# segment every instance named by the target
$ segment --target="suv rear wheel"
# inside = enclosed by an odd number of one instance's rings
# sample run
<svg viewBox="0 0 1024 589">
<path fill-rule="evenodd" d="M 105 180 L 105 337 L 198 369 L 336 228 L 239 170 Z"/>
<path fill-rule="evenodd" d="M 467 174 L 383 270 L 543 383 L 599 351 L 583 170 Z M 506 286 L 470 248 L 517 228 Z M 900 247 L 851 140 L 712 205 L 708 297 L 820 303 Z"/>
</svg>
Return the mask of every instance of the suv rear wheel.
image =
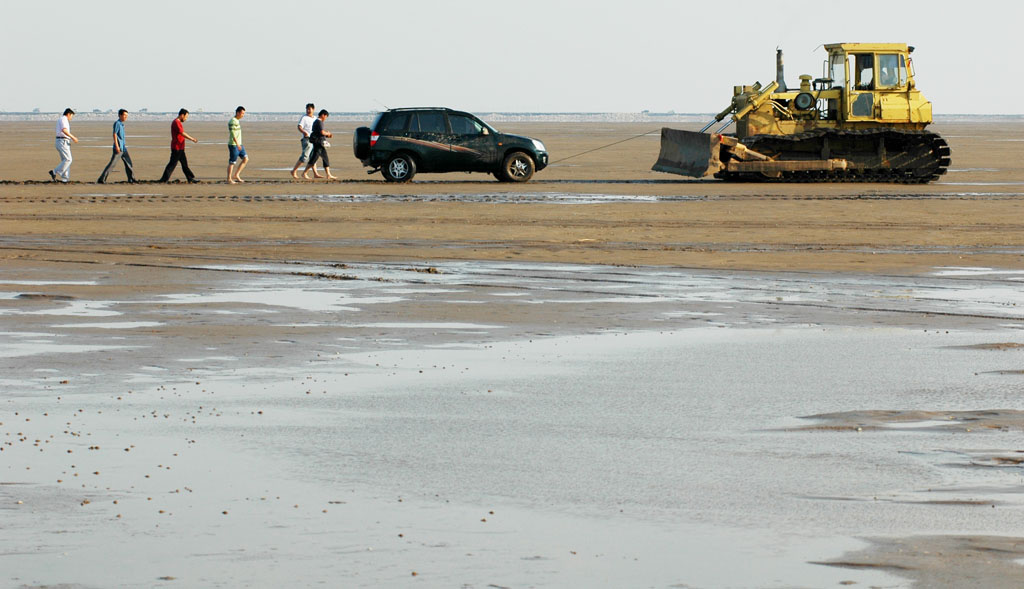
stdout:
<svg viewBox="0 0 1024 589">
<path fill-rule="evenodd" d="M 526 182 L 533 176 L 535 169 L 535 164 L 533 159 L 528 153 L 517 151 L 509 154 L 505 157 L 497 176 L 500 181 L 511 182 Z"/>
<path fill-rule="evenodd" d="M 416 165 L 414 160 L 409 154 L 403 153 L 399 153 L 390 158 L 382 169 L 382 173 L 386 181 L 391 182 L 407 182 L 411 180 L 416 173 Z"/>
</svg>

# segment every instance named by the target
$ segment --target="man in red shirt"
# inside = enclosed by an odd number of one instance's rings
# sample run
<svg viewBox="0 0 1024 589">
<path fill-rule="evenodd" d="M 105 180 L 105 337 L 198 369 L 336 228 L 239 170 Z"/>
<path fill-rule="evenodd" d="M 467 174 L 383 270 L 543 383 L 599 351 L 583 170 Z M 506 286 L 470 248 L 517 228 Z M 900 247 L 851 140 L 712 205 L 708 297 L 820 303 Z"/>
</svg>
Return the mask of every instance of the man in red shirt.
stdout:
<svg viewBox="0 0 1024 589">
<path fill-rule="evenodd" d="M 180 160 L 182 168 L 188 182 L 193 183 L 199 182 L 188 166 L 187 159 L 185 153 L 185 139 L 191 140 L 195 144 L 198 140 L 191 136 L 184 131 L 183 124 L 187 119 L 189 115 L 189 111 L 182 108 L 171 126 L 171 154 L 170 159 L 159 182 L 168 182 L 171 175 Z"/>
</svg>

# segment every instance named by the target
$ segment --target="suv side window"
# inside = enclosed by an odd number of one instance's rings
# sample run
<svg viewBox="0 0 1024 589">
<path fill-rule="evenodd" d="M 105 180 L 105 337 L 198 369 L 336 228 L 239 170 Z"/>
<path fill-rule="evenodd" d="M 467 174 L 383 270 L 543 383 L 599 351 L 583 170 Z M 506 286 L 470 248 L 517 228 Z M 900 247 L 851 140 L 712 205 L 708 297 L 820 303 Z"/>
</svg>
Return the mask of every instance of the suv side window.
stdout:
<svg viewBox="0 0 1024 589">
<path fill-rule="evenodd" d="M 385 130 L 390 131 L 404 131 L 408 124 L 409 118 L 409 113 L 395 113 L 386 124 Z"/>
<path fill-rule="evenodd" d="M 424 112 L 412 113 L 409 128 L 411 132 L 434 133 L 442 134 L 446 133 L 446 126 L 443 114 L 439 112 L 429 112 Z"/>
<path fill-rule="evenodd" d="M 450 114 L 449 119 L 453 134 L 460 135 L 481 135 L 483 131 L 483 127 L 478 122 L 471 118 L 464 115 Z"/>
</svg>

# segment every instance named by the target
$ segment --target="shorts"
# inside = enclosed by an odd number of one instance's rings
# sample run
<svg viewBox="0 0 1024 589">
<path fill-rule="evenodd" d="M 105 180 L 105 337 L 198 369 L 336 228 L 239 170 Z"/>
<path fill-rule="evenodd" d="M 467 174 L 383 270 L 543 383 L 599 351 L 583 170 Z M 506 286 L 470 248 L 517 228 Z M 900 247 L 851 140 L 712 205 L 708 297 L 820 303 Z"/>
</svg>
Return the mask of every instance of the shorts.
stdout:
<svg viewBox="0 0 1024 589">
<path fill-rule="evenodd" d="M 314 166 L 318 158 L 322 159 L 322 163 L 325 170 L 330 167 L 327 149 L 320 145 L 314 145 L 313 153 L 310 157 L 309 162 L 306 166 Z"/>
<path fill-rule="evenodd" d="M 304 163 L 307 162 L 313 150 L 313 145 L 310 141 L 308 137 L 303 137 L 301 140 L 301 151 L 299 161 Z"/>
<path fill-rule="evenodd" d="M 247 159 L 247 154 L 245 150 L 244 145 L 238 146 L 230 145 L 228 146 L 229 152 L 229 164 L 233 165 L 238 162 L 239 158 L 243 159 Z"/>
</svg>

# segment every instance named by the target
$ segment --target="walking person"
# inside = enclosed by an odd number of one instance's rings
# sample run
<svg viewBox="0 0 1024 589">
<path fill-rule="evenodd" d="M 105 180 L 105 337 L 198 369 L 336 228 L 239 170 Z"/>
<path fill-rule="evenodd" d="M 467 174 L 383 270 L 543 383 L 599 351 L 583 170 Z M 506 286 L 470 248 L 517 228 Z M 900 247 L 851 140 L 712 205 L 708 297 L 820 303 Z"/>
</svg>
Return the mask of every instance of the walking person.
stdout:
<svg viewBox="0 0 1024 589">
<path fill-rule="evenodd" d="M 240 175 L 242 171 L 248 163 L 248 157 L 242 141 L 242 134 L 240 120 L 245 114 L 245 108 L 242 106 L 238 106 L 235 112 L 235 116 L 228 122 L 229 136 L 228 144 L 229 154 L 229 161 L 227 171 L 227 179 L 230 184 L 245 183 Z M 237 171 L 234 170 L 236 163 L 239 165 Z"/>
<path fill-rule="evenodd" d="M 318 158 L 322 159 L 324 170 L 327 178 L 333 180 L 337 178 L 330 173 L 328 155 L 326 149 L 329 145 L 327 139 L 333 136 L 331 132 L 324 129 L 324 124 L 329 115 L 327 110 L 321 108 L 316 119 L 313 123 L 309 141 L 314 145 L 313 150 L 303 174 L 305 178 L 309 170 L 314 167 Z"/>
<path fill-rule="evenodd" d="M 135 183 L 133 169 L 133 165 L 126 146 L 126 140 L 124 123 L 128 117 L 128 111 L 122 108 L 118 112 L 118 118 L 113 125 L 113 138 L 112 155 L 108 163 L 97 180 L 100 185 L 105 183 L 109 173 L 113 170 L 118 156 L 123 161 L 128 183 Z"/>
<path fill-rule="evenodd" d="M 301 141 L 301 150 L 300 155 L 291 172 L 292 177 L 296 179 L 299 178 L 297 172 L 300 166 L 308 161 L 313 149 L 313 145 L 310 141 L 310 137 L 313 124 L 316 119 L 313 115 L 315 111 L 315 105 L 309 102 L 306 106 L 306 114 L 301 117 L 297 127 L 302 136 Z M 324 177 L 318 173 L 315 164 L 312 169 L 315 178 L 320 178 Z M 302 178 L 309 179 L 308 173 L 304 173 Z"/>
<path fill-rule="evenodd" d="M 70 142 L 78 143 L 78 139 L 71 133 L 70 126 L 70 122 L 76 113 L 70 108 L 66 108 L 56 125 L 55 140 L 55 147 L 60 156 L 61 160 L 57 167 L 48 172 L 53 182 L 59 181 L 65 183 L 69 182 L 69 174 L 72 157 L 70 146 Z"/>
<path fill-rule="evenodd" d="M 172 121 L 171 130 L 171 152 L 170 159 L 159 182 L 168 182 L 171 175 L 179 162 L 188 182 L 193 183 L 199 182 L 188 166 L 187 159 L 185 153 L 185 140 L 191 140 L 194 144 L 199 141 L 184 131 L 183 124 L 189 117 L 189 111 L 183 108 L 179 112 L 178 116 Z"/>
</svg>

